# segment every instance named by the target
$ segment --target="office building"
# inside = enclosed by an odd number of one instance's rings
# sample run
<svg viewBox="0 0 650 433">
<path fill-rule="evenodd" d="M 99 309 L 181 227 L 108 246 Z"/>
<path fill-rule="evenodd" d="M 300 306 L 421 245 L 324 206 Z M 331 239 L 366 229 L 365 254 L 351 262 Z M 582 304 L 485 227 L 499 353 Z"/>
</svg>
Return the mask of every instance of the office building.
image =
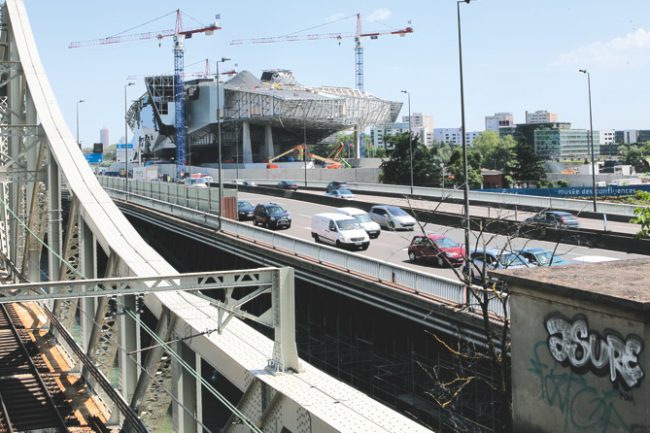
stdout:
<svg viewBox="0 0 650 433">
<path fill-rule="evenodd" d="M 553 123 L 558 122 L 558 117 L 557 113 L 554 113 L 543 110 L 539 110 L 534 112 L 530 112 L 526 111 L 525 115 L 527 124 Z"/>
<path fill-rule="evenodd" d="M 462 132 L 461 128 L 435 128 L 434 131 L 434 139 L 436 142 L 443 143 L 458 145 L 462 145 Z M 472 145 L 474 139 L 481 133 L 478 131 L 466 131 L 466 142 L 468 146 Z"/>
<path fill-rule="evenodd" d="M 421 114 L 423 113 L 411 113 L 411 132 L 413 136 L 418 136 L 423 144 L 428 147 L 431 147 L 434 141 L 434 137 L 433 120 L 432 116 Z M 384 137 L 390 135 L 394 135 L 402 133 L 408 133 L 409 123 L 409 116 L 402 116 L 402 122 L 397 122 L 389 124 L 372 127 L 370 131 L 371 136 L 371 140 L 374 146 L 378 146 L 385 147 Z"/>
<path fill-rule="evenodd" d="M 499 129 L 505 127 L 510 127 L 514 125 L 514 119 L 512 113 L 504 112 L 500 112 L 490 116 L 485 116 L 485 130 L 490 131 L 499 132 Z"/>
<path fill-rule="evenodd" d="M 535 153 L 546 160 L 558 160 L 562 161 L 569 160 L 573 161 L 578 160 L 591 159 L 589 135 L 590 131 L 586 129 L 554 128 L 539 128 L 534 131 L 534 145 Z M 593 132 L 594 145 L 597 146 L 600 141 L 598 130 Z M 599 149 L 595 149 L 597 156 L 600 152 Z"/>
<path fill-rule="evenodd" d="M 100 140 L 99 140 L 102 145 L 105 152 L 108 148 L 110 144 L 109 135 L 109 130 L 105 127 L 103 127 L 100 131 Z"/>
<path fill-rule="evenodd" d="M 618 144 L 631 144 L 644 143 L 650 140 L 650 130 L 615 130 L 615 142 Z"/>
</svg>

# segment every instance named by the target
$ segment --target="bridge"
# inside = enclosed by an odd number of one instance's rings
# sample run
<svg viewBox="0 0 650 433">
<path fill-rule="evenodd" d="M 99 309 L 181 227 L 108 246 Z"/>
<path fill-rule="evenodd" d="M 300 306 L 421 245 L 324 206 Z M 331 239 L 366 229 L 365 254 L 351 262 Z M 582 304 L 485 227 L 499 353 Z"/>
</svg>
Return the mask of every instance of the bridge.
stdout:
<svg viewBox="0 0 650 433">
<path fill-rule="evenodd" d="M 290 268 L 267 267 L 250 270 L 180 274 L 143 240 L 96 180 L 60 112 L 39 57 L 22 0 L 7 0 L 2 7 L 0 106 L 0 261 L 3 279 L 1 303 L 35 302 L 34 316 L 43 317 L 43 326 L 75 367 L 72 371 L 89 391 L 97 394 L 106 407 L 107 425 L 130 431 L 158 431 L 171 405 L 175 432 L 204 432 L 204 420 L 214 408 L 202 405 L 208 396 L 230 412 L 222 431 L 289 432 L 333 431 L 378 432 L 420 432 L 429 430 L 323 373 L 298 358 L 295 341 L 294 271 Z M 227 392 L 205 379 L 201 370 L 206 364 L 235 388 Z M 244 319 L 270 330 L 272 339 L 245 323 Z M 245 311 L 245 304 L 257 302 L 256 314 Z M 117 387 L 109 378 L 118 371 Z M 76 317 L 81 331 L 75 333 Z"/>
</svg>

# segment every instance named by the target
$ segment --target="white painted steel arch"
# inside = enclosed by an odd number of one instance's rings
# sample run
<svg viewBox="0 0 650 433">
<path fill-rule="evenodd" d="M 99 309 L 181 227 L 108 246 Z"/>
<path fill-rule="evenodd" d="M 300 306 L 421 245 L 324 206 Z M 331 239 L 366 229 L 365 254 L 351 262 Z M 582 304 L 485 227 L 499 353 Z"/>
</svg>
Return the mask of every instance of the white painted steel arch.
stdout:
<svg viewBox="0 0 650 433">
<path fill-rule="evenodd" d="M 63 177 L 73 197 L 73 210 L 78 218 L 74 225 L 68 224 L 68 232 L 78 225 L 78 234 L 64 233 L 65 243 L 76 236 L 83 238 L 91 235 L 109 257 L 109 268 L 115 276 L 150 276 L 176 274 L 175 270 L 142 239 L 98 183 L 86 162 L 60 112 L 41 62 L 22 0 L 7 0 L 4 7 L 5 35 L 4 58 L 8 66 L 12 59 L 20 63 L 16 69 L 18 80 L 9 90 L 8 104 L 15 104 L 13 113 L 5 116 L 25 125 L 30 118 L 38 125 L 38 140 L 49 156 L 49 164 L 44 164 L 44 157 L 31 158 L 36 171 L 48 172 L 48 182 L 36 181 L 46 185 L 50 194 L 49 244 L 52 249 L 62 251 L 57 219 L 61 210 L 55 206 L 60 199 L 58 180 Z M 292 432 L 320 431 L 390 432 L 424 432 L 428 430 L 333 379 L 305 363 L 300 373 L 275 373 L 265 368 L 273 350 L 273 342 L 237 319 L 232 319 L 222 334 L 205 335 L 187 340 L 191 350 L 212 365 L 244 393 L 238 408 L 267 432 L 285 426 Z M 166 309 L 172 312 L 169 326 L 180 337 L 196 334 L 215 327 L 213 318 L 219 313 L 208 302 L 190 294 L 174 292 L 148 295 L 146 301 L 148 308 L 162 320 Z M 147 406 L 149 413 L 140 414 L 154 432 L 166 408 L 165 403 L 166 394 L 159 393 L 158 414 L 155 405 Z M 12 203 L 23 203 L 24 210 L 29 207 L 29 199 L 42 198 L 37 188 L 20 190 L 15 180 L 13 194 L 24 191 L 27 199 L 14 198 Z M 25 153 L 34 152 L 26 144 L 14 137 L 9 139 L 10 156 L 20 160 L 19 149 L 26 148 Z M 197 431 L 197 425 L 184 417 L 177 410 L 175 420 L 177 431 Z M 29 250 L 36 249 L 25 239 L 24 255 L 33 266 L 38 263 L 36 252 L 31 256 Z M 8 259 L 17 259 L 21 250 L 14 245 L 6 255 Z M 29 226 L 39 227 L 38 217 L 25 211 L 30 221 Z M 52 264 L 59 264 L 50 256 L 50 278 L 60 275 Z M 228 431 L 249 431 L 242 424 L 231 424 Z M 262 395 L 267 395 L 272 398 L 265 403 Z M 14 232 L 13 242 L 21 242 Z M 28 268 L 32 277 L 36 270 Z M 131 394 L 139 394 L 136 388 Z"/>
</svg>

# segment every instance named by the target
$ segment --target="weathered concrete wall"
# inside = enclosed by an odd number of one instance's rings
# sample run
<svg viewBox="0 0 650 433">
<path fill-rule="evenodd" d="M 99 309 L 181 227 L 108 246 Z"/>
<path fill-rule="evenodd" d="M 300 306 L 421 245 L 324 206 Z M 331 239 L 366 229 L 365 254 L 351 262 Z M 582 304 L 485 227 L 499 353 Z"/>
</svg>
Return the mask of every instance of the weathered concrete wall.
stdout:
<svg viewBox="0 0 650 433">
<path fill-rule="evenodd" d="M 643 259 L 601 264 L 503 272 L 511 291 L 512 335 L 512 390 L 515 431 L 531 433 L 586 432 L 610 433 L 619 432 L 639 433 L 650 432 L 650 384 L 647 376 L 650 372 L 650 357 L 646 346 L 649 340 L 650 260 Z"/>
</svg>

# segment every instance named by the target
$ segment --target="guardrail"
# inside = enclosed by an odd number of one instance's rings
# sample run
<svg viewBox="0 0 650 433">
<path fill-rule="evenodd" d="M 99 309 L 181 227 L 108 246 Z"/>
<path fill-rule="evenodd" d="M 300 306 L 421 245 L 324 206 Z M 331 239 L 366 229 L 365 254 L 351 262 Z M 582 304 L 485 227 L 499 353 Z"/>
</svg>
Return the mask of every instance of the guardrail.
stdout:
<svg viewBox="0 0 650 433">
<path fill-rule="evenodd" d="M 196 200 L 188 198 L 184 195 L 173 197 L 169 195 L 174 191 L 179 191 L 183 194 L 189 194 L 181 189 L 168 188 L 164 182 L 130 181 L 128 194 L 124 191 L 125 183 L 123 179 L 99 177 L 100 182 L 111 196 L 115 198 L 126 199 L 134 203 L 141 205 L 216 229 L 220 227 L 222 231 L 242 239 L 302 257 L 339 269 L 343 272 L 362 275 L 373 279 L 378 282 L 398 286 L 418 294 L 424 294 L 457 305 L 465 305 L 468 299 L 466 288 L 461 282 L 407 268 L 402 266 L 355 254 L 332 247 L 317 244 L 285 234 L 271 231 L 223 218 L 219 223 L 219 217 L 208 210 L 193 208 L 195 204 L 206 206 L 204 200 L 206 196 L 211 197 L 210 193 L 199 193 Z M 489 311 L 501 318 L 504 314 L 502 302 L 496 300 L 490 303 Z M 160 185 L 156 186 L 144 185 L 147 183 Z M 204 190 L 212 188 L 200 188 Z"/>
<path fill-rule="evenodd" d="M 593 209 L 593 202 L 586 200 L 559 198 L 490 192 L 470 191 L 469 197 L 471 202 L 477 204 L 527 207 L 537 209 L 554 209 L 591 214 Z M 348 182 L 348 186 L 356 192 L 377 193 L 379 188 L 382 194 L 391 194 L 405 196 L 410 196 L 410 186 L 383 184 L 368 184 Z M 463 200 L 463 190 L 413 186 L 413 195 L 438 199 L 455 200 Z M 634 210 L 638 206 L 603 202 L 598 202 L 598 214 L 603 214 L 628 218 L 634 217 Z M 309 187 L 320 187 L 325 188 L 328 182 L 309 182 Z M 275 185 L 271 182 L 259 181 L 259 185 Z"/>
</svg>

